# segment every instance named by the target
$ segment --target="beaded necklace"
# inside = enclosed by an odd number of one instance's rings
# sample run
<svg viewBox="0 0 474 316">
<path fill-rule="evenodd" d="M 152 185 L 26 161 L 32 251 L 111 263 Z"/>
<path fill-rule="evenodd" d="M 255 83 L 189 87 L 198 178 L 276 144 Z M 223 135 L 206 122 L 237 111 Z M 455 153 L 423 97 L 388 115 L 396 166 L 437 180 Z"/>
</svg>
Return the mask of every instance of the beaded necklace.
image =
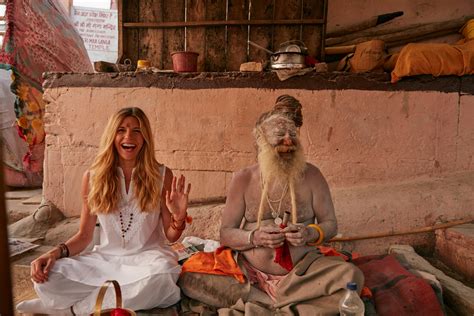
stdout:
<svg viewBox="0 0 474 316">
<path fill-rule="evenodd" d="M 268 195 L 268 192 L 265 196 L 267 203 L 269 206 L 271 210 L 271 214 L 274 219 L 274 221 L 276 225 L 280 225 L 283 221 L 281 211 L 282 202 L 286 195 L 288 191 L 288 182 L 286 182 L 281 196 L 277 199 L 275 200 L 271 200 Z M 263 192 L 263 188 L 264 184 L 262 175 L 260 173 L 261 184 L 262 190 Z M 272 204 L 273 203 L 278 203 L 278 209 L 277 207 L 276 211 Z"/>
<path fill-rule="evenodd" d="M 133 213 L 130 213 L 130 217 L 129 219 L 128 224 L 126 227 L 125 225 L 122 212 L 120 211 L 119 215 L 121 232 L 122 242 L 122 246 L 124 249 L 125 245 L 125 234 L 130 230 L 133 220 Z"/>
</svg>

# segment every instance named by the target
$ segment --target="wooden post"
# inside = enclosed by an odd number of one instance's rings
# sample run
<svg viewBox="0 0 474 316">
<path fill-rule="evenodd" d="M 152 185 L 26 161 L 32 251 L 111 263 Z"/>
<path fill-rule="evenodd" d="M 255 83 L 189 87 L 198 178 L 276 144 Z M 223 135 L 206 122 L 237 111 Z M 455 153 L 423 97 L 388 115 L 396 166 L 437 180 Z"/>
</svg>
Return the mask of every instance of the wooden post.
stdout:
<svg viewBox="0 0 474 316">
<path fill-rule="evenodd" d="M 13 311 L 12 300 L 13 302 L 10 264 L 10 260 L 8 244 L 7 223 L 5 203 L 4 174 L 3 169 L 0 175 L 0 268 L 0 315 L 14 315 Z M 0 145 L 0 157 L 3 157 L 2 148 Z M 4 168 L 1 165 L 0 168 Z"/>
<path fill-rule="evenodd" d="M 325 61 L 326 34 L 327 23 L 328 9 L 328 0 L 324 0 L 323 19 L 322 31 L 321 38 L 321 45 L 320 49 L 321 49 L 320 57 L 321 61 Z"/>
<path fill-rule="evenodd" d="M 123 55 L 123 0 L 118 0 L 117 5 L 118 21 L 117 25 L 118 31 L 118 57 L 116 62 L 119 63 L 123 62 L 122 61 Z"/>
</svg>

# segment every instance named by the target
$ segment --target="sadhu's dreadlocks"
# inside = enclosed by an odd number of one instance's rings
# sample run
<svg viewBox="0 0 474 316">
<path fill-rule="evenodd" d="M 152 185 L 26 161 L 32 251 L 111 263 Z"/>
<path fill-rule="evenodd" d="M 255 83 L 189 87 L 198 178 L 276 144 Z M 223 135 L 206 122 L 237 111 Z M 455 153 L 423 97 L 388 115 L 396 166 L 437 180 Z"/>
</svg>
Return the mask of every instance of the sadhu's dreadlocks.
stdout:
<svg viewBox="0 0 474 316">
<path fill-rule="evenodd" d="M 300 102 L 295 98 L 289 95 L 280 95 L 276 100 L 274 107 L 274 111 L 276 111 L 284 114 L 294 121 L 296 127 L 300 128 L 303 124 L 302 106 Z"/>
</svg>

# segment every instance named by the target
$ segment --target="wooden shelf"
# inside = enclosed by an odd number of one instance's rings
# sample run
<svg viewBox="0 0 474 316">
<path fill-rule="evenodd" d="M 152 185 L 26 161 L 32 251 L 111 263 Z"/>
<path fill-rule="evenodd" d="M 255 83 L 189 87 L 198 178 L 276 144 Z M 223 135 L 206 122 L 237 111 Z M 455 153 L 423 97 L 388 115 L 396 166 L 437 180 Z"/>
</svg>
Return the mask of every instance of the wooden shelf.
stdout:
<svg viewBox="0 0 474 316">
<path fill-rule="evenodd" d="M 261 0 L 257 1 L 239 0 L 232 1 L 146 0 L 136 0 L 130 1 L 118 0 L 119 63 L 129 58 L 134 65 L 139 59 L 146 59 L 156 68 L 164 70 L 173 69 L 171 53 L 175 51 L 192 51 L 198 53 L 197 68 L 198 72 L 215 72 L 238 71 L 241 64 L 250 61 L 268 61 L 269 57 L 267 52 L 250 46 L 247 42 L 251 41 L 271 51 L 275 51 L 284 43 L 295 40 L 303 41 L 309 54 L 319 60 L 324 60 L 325 33 L 327 18 L 327 0 Z"/>
<path fill-rule="evenodd" d="M 187 27 L 221 26 L 227 26 L 250 25 L 258 26 L 261 25 L 315 25 L 324 24 L 324 19 L 307 19 L 305 20 L 239 20 L 217 21 L 198 21 L 176 22 L 124 22 L 123 25 L 124 28 L 164 28 Z"/>
</svg>

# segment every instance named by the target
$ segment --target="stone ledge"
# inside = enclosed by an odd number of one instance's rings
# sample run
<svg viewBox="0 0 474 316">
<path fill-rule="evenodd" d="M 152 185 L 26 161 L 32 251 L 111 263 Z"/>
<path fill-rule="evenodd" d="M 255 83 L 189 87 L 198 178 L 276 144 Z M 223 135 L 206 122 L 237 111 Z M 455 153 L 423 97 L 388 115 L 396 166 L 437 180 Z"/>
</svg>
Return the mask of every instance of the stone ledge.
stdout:
<svg viewBox="0 0 474 316">
<path fill-rule="evenodd" d="M 474 255 L 473 251 L 474 247 L 474 224 L 464 224 L 444 230 L 440 230 L 436 232 L 436 254 L 442 261 L 444 263 L 463 276 L 469 281 L 474 281 Z"/>
<path fill-rule="evenodd" d="M 425 91 L 458 92 L 464 94 L 474 94 L 474 76 L 447 76 L 436 78 L 430 75 L 415 76 L 406 78 L 395 84 L 390 83 L 390 73 L 367 73 L 357 74 L 337 72 L 319 73 L 312 72 L 302 76 L 297 76 L 285 81 L 280 81 L 274 72 L 245 73 L 237 72 L 207 73 L 191 73 L 181 74 L 165 72 L 160 73 L 128 72 L 120 73 L 44 73 L 44 79 L 43 88 L 78 87 L 151 87 L 166 89 L 186 89 L 190 90 L 203 89 L 245 88 L 274 89 L 326 90 L 330 89 L 337 90 L 351 89 L 355 90 L 394 91 Z"/>
</svg>

